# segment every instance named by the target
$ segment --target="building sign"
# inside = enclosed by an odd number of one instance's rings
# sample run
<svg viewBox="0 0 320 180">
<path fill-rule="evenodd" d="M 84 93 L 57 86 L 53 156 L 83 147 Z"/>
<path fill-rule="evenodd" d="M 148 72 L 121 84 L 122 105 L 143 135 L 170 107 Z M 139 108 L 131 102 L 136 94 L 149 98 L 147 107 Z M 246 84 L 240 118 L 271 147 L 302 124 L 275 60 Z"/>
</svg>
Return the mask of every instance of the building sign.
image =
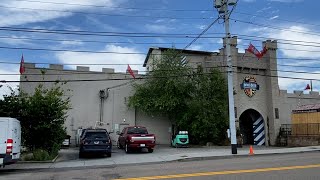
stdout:
<svg viewBox="0 0 320 180">
<path fill-rule="evenodd" d="M 239 86 L 241 86 L 241 89 L 243 89 L 245 93 L 248 97 L 252 97 L 255 94 L 256 90 L 259 90 L 259 86 L 256 81 L 256 79 L 252 76 L 248 76 L 244 78 L 243 83 Z"/>
</svg>

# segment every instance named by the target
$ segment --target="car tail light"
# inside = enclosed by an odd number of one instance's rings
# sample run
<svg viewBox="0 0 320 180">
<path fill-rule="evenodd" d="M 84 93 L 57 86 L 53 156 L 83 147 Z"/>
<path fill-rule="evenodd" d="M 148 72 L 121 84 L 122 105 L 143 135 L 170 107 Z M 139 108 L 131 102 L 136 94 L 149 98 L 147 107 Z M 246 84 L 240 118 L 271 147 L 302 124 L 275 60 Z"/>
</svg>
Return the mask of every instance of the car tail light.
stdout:
<svg viewBox="0 0 320 180">
<path fill-rule="evenodd" d="M 108 143 L 111 144 L 111 139 L 109 137 Z"/>
<path fill-rule="evenodd" d="M 7 139 L 7 144 L 6 153 L 8 154 L 12 153 L 13 145 L 13 139 Z"/>
<path fill-rule="evenodd" d="M 133 142 L 134 142 L 134 141 L 130 135 L 128 138 L 128 141 Z"/>
</svg>

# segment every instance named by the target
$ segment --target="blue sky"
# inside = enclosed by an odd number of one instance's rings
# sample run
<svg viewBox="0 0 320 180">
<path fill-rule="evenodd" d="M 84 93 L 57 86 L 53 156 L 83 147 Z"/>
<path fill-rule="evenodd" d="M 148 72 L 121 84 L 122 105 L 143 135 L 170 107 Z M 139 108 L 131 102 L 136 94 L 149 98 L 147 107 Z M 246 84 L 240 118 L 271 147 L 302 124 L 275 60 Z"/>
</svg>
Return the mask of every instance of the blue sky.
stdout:
<svg viewBox="0 0 320 180">
<path fill-rule="evenodd" d="M 154 46 L 183 48 L 194 38 L 160 37 L 159 34 L 199 34 L 219 15 L 213 7 L 213 1 L 205 0 L 198 1 L 190 0 L 82 0 L 75 1 L 59 0 L 1 0 L 0 11 L 0 56 L 0 62 L 11 62 L 19 63 L 23 52 L 26 62 L 39 63 L 38 67 L 46 67 L 40 63 L 102 64 L 131 64 L 132 69 L 145 70 L 142 66 L 144 59 L 149 47 Z M 231 17 L 231 33 L 239 37 L 238 45 L 239 51 L 243 52 L 251 41 L 260 50 L 262 41 L 268 39 L 276 39 L 283 40 L 278 45 L 278 57 L 283 59 L 278 59 L 278 70 L 320 72 L 320 63 L 316 60 L 300 60 L 304 59 L 318 59 L 320 55 L 320 23 L 318 18 L 320 14 L 316 8 L 320 7 L 320 1 L 302 0 L 240 0 Z M 217 51 L 221 46 L 221 39 L 224 28 L 222 21 L 212 26 L 208 32 L 204 35 L 211 38 L 201 38 L 188 49 L 208 51 Z M 154 37 L 104 36 L 61 34 L 53 33 L 34 33 L 23 31 L 11 31 L 16 28 L 101 32 L 132 33 L 153 33 Z M 32 48 L 96 51 L 109 51 L 123 53 L 142 53 L 131 55 L 115 54 L 42 51 L 19 49 L 11 50 L 6 48 Z M 18 74 L 19 65 L 1 64 L 0 69 L 0 80 L 19 80 L 19 75 L 2 75 L 6 74 Z M 302 90 L 309 81 L 303 80 L 283 79 L 279 78 L 280 89 L 297 90 Z M 278 72 L 280 76 L 285 76 L 320 79 L 319 74 L 293 73 Z M 125 72 L 126 66 L 109 65 L 104 67 L 113 67 L 118 72 Z M 313 89 L 318 91 L 320 83 L 313 81 Z M 0 90 L 0 95 L 9 92 L 5 85 Z M 102 66 L 90 66 L 91 70 L 101 71 Z M 310 66 L 314 68 L 298 67 L 293 66 Z M 263 38 L 249 37 L 249 36 L 257 36 Z M 11 83 L 11 87 L 18 84 Z M 3 29 L 9 27 L 9 31 Z M 72 65 L 67 68 L 74 68 Z"/>
</svg>

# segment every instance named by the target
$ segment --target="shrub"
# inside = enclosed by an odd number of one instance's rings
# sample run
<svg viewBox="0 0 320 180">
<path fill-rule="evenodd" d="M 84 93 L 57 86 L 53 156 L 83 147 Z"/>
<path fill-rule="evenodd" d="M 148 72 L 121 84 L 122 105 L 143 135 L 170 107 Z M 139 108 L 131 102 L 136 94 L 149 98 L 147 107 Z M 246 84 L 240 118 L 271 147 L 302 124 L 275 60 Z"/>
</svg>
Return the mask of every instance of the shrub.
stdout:
<svg viewBox="0 0 320 180">
<path fill-rule="evenodd" d="M 33 160 L 38 161 L 44 161 L 49 160 L 51 159 L 48 152 L 44 150 L 41 149 L 37 149 L 33 151 Z"/>
</svg>

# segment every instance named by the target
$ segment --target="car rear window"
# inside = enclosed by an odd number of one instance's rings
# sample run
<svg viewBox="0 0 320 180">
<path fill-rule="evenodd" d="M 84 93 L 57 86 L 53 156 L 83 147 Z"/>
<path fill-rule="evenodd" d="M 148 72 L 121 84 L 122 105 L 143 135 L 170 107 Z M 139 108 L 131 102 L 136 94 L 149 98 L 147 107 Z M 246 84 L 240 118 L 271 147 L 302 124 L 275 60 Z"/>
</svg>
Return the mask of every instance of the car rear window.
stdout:
<svg viewBox="0 0 320 180">
<path fill-rule="evenodd" d="M 104 138 L 108 138 L 108 136 L 106 132 L 86 132 L 85 137 L 85 138 L 89 138 L 92 139 L 90 138 L 95 139 Z"/>
<path fill-rule="evenodd" d="M 148 134 L 147 129 L 145 128 L 128 128 L 127 134 Z"/>
</svg>

